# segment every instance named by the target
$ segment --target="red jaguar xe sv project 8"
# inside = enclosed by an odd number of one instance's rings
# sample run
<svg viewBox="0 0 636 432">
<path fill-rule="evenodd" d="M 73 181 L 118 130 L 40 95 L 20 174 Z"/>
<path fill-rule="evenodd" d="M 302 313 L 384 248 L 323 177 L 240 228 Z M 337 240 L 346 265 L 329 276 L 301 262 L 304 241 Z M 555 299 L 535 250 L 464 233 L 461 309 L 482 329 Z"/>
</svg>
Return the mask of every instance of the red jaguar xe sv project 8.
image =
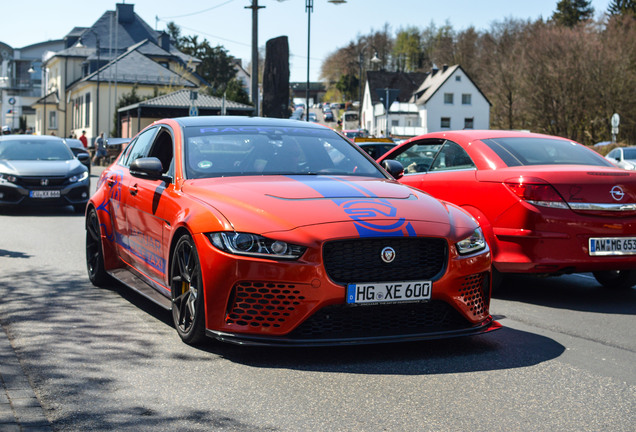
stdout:
<svg viewBox="0 0 636 432">
<path fill-rule="evenodd" d="M 167 119 L 155 122 L 136 135 L 114 163 L 103 172 L 86 211 L 86 250 L 89 279 L 98 286 L 116 279 L 172 311 L 176 330 L 185 343 L 197 343 L 207 336 L 236 343 L 283 345 L 321 345 L 393 342 L 477 334 L 500 327 L 489 314 L 491 255 L 477 221 L 464 210 L 397 182 L 358 147 L 325 126 L 290 120 L 219 116 Z"/>
<path fill-rule="evenodd" d="M 628 288 L 636 284 L 636 173 L 617 168 L 596 152 L 578 143 L 559 137 L 522 132 L 465 130 L 433 133 L 410 139 L 379 158 L 379 162 L 397 160 L 404 166 L 404 176 L 398 181 L 458 205 L 478 219 L 493 255 L 493 274 L 520 273 L 551 275 L 579 272 L 591 272 L 602 285 L 615 288 Z"/>
</svg>

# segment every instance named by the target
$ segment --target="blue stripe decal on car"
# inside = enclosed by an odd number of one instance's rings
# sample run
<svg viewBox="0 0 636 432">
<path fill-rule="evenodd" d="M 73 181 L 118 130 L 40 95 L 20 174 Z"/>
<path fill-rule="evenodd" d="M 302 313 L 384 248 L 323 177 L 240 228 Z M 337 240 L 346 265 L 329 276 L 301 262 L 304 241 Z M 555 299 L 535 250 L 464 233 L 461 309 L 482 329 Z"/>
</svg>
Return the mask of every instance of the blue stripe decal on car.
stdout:
<svg viewBox="0 0 636 432">
<path fill-rule="evenodd" d="M 313 189 L 324 197 L 330 199 L 336 204 L 343 209 L 355 225 L 360 237 L 417 236 L 411 223 L 404 218 L 398 218 L 398 210 L 388 199 L 380 198 L 369 190 L 358 185 L 340 178 L 321 177 L 290 176 L 294 180 L 298 181 Z"/>
</svg>

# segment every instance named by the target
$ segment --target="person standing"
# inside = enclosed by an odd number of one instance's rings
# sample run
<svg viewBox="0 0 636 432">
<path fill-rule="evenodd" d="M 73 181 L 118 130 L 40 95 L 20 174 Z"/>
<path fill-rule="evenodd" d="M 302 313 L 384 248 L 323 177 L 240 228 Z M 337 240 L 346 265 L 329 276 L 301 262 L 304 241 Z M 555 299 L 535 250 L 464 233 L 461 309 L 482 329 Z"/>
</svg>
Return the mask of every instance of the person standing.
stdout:
<svg viewBox="0 0 636 432">
<path fill-rule="evenodd" d="M 92 162 L 94 165 L 99 161 L 101 165 L 101 160 L 107 156 L 106 145 L 104 138 L 104 132 L 101 132 L 97 139 L 96 138 L 95 144 L 96 152 L 94 157 L 93 158 Z"/>
<path fill-rule="evenodd" d="M 83 129 L 82 134 L 79 138 L 79 139 L 82 143 L 84 147 L 85 148 L 89 147 L 88 146 L 87 138 L 85 134 L 86 134 L 86 131 L 84 130 Z"/>
</svg>

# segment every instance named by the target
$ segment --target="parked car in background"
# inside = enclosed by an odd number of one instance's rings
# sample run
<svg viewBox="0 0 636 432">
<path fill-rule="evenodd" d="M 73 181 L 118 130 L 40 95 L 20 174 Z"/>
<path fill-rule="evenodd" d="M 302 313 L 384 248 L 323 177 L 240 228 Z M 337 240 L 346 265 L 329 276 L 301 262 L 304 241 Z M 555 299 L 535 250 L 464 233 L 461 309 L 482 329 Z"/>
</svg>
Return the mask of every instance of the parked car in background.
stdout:
<svg viewBox="0 0 636 432">
<path fill-rule="evenodd" d="M 490 252 L 477 222 L 461 208 L 399 184 L 354 144 L 331 129 L 314 123 L 253 117 L 204 116 L 159 120 L 140 132 L 117 159 L 101 176 L 86 213 L 86 255 L 89 278 L 96 285 L 104 285 L 112 276 L 171 311 L 176 330 L 185 343 L 198 343 L 206 336 L 241 344 L 314 345 L 377 343 L 468 335 L 489 331 L 500 327 L 489 314 L 490 290 Z"/>
<path fill-rule="evenodd" d="M 311 113 L 308 113 L 308 117 L 309 121 L 313 122 L 317 122 L 318 121 L 316 113 L 312 112 L 309 112 Z"/>
<path fill-rule="evenodd" d="M 632 146 L 630 147 L 622 147 L 616 148 L 612 150 L 605 156 L 608 160 L 616 165 L 621 168 L 629 170 L 636 170 L 636 146 Z"/>
<path fill-rule="evenodd" d="M 329 110 L 324 112 L 324 116 L 323 117 L 325 122 L 332 122 L 334 121 L 334 117 L 332 111 Z"/>
<path fill-rule="evenodd" d="M 366 152 L 374 159 L 378 159 L 378 158 L 392 149 L 397 145 L 391 138 L 369 138 L 355 137 L 354 142 Z"/>
<path fill-rule="evenodd" d="M 346 129 L 342 129 L 342 134 L 353 141 L 354 139 L 359 138 L 363 138 L 368 137 L 368 131 L 364 129 L 352 129 L 348 130 Z"/>
<path fill-rule="evenodd" d="M 84 147 L 82 143 L 79 139 L 67 138 L 63 138 L 63 140 L 73 153 L 83 165 L 87 167 L 90 176 L 91 170 L 91 155 L 89 151 Z"/>
<path fill-rule="evenodd" d="M 342 115 L 341 121 L 343 121 L 341 125 L 343 130 L 348 130 L 355 129 L 359 128 L 360 124 L 359 119 L 359 115 L 357 111 L 345 111 Z"/>
<path fill-rule="evenodd" d="M 436 197 L 456 204 L 473 215 L 480 223 L 493 252 L 493 277 L 509 273 L 525 273 L 541 275 L 555 275 L 578 272 L 591 272 L 602 285 L 613 288 L 626 288 L 636 284 L 636 172 L 629 172 L 618 168 L 594 151 L 565 138 L 523 132 L 466 130 L 433 133 L 410 139 L 379 158 L 380 163 L 396 160 L 404 166 L 404 174 L 400 182 L 427 192 Z"/>
<path fill-rule="evenodd" d="M 65 206 L 72 205 L 76 212 L 83 212 L 89 197 L 89 189 L 90 183 L 88 170 L 74 155 L 70 149 L 61 138 L 50 136 L 20 135 L 1 135 L 0 140 L 0 206 Z"/>
</svg>

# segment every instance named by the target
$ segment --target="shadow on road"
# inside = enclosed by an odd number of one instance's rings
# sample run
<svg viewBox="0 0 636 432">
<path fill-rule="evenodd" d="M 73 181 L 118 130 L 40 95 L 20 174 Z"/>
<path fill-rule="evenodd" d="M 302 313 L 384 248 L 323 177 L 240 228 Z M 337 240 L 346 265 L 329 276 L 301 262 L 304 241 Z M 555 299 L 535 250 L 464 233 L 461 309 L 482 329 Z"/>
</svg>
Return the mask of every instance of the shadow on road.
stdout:
<svg viewBox="0 0 636 432">
<path fill-rule="evenodd" d="M 121 379 L 120 373 L 132 380 L 136 370 L 153 370 L 159 387 L 181 392 L 178 382 L 184 373 L 215 374 L 215 361 L 226 359 L 237 364 L 256 368 L 353 374 L 412 375 L 453 374 L 527 367 L 556 358 L 564 352 L 564 347 L 550 338 L 531 333 L 506 328 L 485 335 L 445 340 L 353 347 L 298 348 L 294 349 L 242 347 L 210 341 L 196 348 L 182 344 L 172 326 L 170 313 L 124 287 L 117 285 L 107 289 L 92 287 L 84 273 L 44 270 L 9 273 L 0 283 L 0 323 L 6 329 L 31 380 L 36 387 L 50 418 L 59 430 L 125 430 L 137 426 L 145 428 L 159 427 L 163 430 L 212 430 L 221 428 L 250 431 L 272 430 L 234 417 L 235 410 L 221 408 L 203 411 L 179 405 L 177 416 L 174 409 L 160 412 L 141 400 L 132 406 L 114 405 L 108 394 L 136 384 Z M 169 369 L 177 363 L 178 371 Z"/>
<path fill-rule="evenodd" d="M 73 207 L 69 205 L 70 206 L 32 206 L 10 207 L 0 207 L 0 215 L 12 217 L 12 216 L 19 217 L 66 217 L 73 216 L 84 217 L 84 213 L 74 211 Z"/>
<path fill-rule="evenodd" d="M 522 275 L 507 276 L 502 287 L 497 290 L 493 296 L 498 299 L 514 301 L 560 309 L 600 313 L 636 315 L 636 289 L 616 290 L 605 288 L 596 282 L 591 275 L 572 275 L 545 278 Z"/>
</svg>

